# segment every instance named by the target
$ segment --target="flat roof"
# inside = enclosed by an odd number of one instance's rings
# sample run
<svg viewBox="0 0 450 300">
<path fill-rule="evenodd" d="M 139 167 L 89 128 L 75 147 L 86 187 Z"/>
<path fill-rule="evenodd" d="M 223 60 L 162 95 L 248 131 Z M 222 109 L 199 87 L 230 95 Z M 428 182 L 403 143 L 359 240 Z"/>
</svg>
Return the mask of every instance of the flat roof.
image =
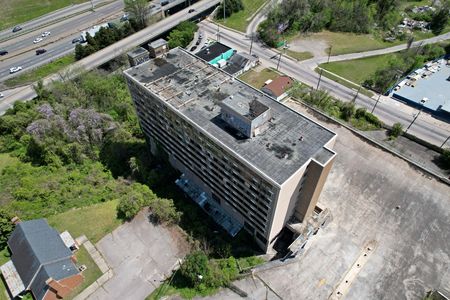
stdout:
<svg viewBox="0 0 450 300">
<path fill-rule="evenodd" d="M 224 53 L 231 49 L 231 48 L 221 43 L 217 42 L 214 43 L 197 52 L 195 55 L 208 62 L 219 56 Z"/>
<path fill-rule="evenodd" d="M 450 81 L 446 79 L 450 77 L 450 65 L 446 65 L 446 60 L 443 59 L 436 62 L 437 71 L 428 75 L 426 78 L 420 78 L 415 81 L 413 86 L 404 85 L 397 91 L 393 91 L 393 97 L 398 99 L 412 102 L 418 105 L 421 105 L 421 101 L 424 97 L 429 99 L 422 105 L 430 110 L 434 111 L 438 111 L 441 106 L 446 107 L 450 104 Z M 422 68 L 415 71 L 421 74 L 425 72 L 417 71 L 424 68 Z"/>
<path fill-rule="evenodd" d="M 150 43 L 149 46 L 153 48 L 153 49 L 158 48 L 162 46 L 167 45 L 167 41 L 161 38 L 159 39 L 158 39 Z"/>
<path fill-rule="evenodd" d="M 203 130 L 209 138 L 217 142 L 240 158 L 250 164 L 275 182 L 280 185 L 313 157 L 323 164 L 336 154 L 331 151 L 323 151 L 324 145 L 334 137 L 335 133 L 297 112 L 278 102 L 274 99 L 225 73 L 182 49 L 177 48 L 171 50 L 165 59 L 155 59 L 129 69 L 124 72 L 128 77 L 133 79 L 146 89 L 156 95 L 191 123 Z M 220 116 L 221 109 L 219 104 L 231 96 L 237 99 L 253 99 L 270 108 L 272 117 L 266 130 L 255 137 L 245 138 L 236 134 Z"/>
<path fill-rule="evenodd" d="M 140 47 L 133 49 L 134 50 L 128 52 L 127 54 L 132 57 L 134 58 L 134 57 L 144 54 L 144 53 L 147 54 L 149 53 L 146 49 L 142 47 Z"/>
</svg>

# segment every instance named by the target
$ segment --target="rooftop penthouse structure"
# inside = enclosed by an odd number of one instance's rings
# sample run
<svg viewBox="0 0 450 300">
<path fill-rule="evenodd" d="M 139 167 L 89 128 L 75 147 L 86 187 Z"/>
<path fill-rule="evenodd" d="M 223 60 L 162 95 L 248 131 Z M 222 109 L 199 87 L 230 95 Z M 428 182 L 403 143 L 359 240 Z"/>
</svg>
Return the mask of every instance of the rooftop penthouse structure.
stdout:
<svg viewBox="0 0 450 300">
<path fill-rule="evenodd" d="M 336 155 L 332 150 L 336 138 L 336 134 L 263 93 L 234 78 L 230 75 L 180 48 L 176 48 L 167 53 L 166 57 L 154 59 L 129 69 L 124 72 L 137 111 L 141 126 L 146 136 L 153 154 L 166 153 L 171 164 L 183 173 L 177 184 L 233 237 L 243 228 L 255 237 L 256 242 L 266 251 L 270 248 L 277 236 L 288 222 L 301 222 L 312 214 Z"/>
</svg>

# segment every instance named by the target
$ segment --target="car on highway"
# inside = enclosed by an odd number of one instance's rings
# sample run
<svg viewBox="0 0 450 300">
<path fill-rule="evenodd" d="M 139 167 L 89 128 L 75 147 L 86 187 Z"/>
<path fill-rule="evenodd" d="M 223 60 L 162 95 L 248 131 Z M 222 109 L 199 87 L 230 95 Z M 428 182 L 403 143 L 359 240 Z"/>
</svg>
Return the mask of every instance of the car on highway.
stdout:
<svg viewBox="0 0 450 300">
<path fill-rule="evenodd" d="M 4 49 L 0 50 L 0 56 L 3 56 L 9 53 L 8 52 L 7 50 L 2 50 Z"/>
<path fill-rule="evenodd" d="M 14 33 L 19 31 L 23 29 L 22 28 L 21 26 L 15 26 L 12 31 L 13 33 L 14 31 Z"/>
<path fill-rule="evenodd" d="M 36 55 L 38 55 L 46 53 L 48 51 L 45 49 L 37 49 L 36 51 Z"/>
<path fill-rule="evenodd" d="M 192 13 L 195 12 L 195 9 L 189 9 L 188 13 Z"/>
<path fill-rule="evenodd" d="M 35 44 L 41 42 L 43 39 L 39 37 L 37 38 L 32 42 Z"/>
<path fill-rule="evenodd" d="M 52 33 L 50 31 L 45 31 L 47 32 L 43 32 L 41 35 L 42 37 L 46 37 L 50 35 Z"/>
<path fill-rule="evenodd" d="M 16 67 L 13 67 L 8 70 L 10 70 L 10 74 L 12 74 L 18 72 L 22 70 L 22 67 L 20 66 Z"/>
<path fill-rule="evenodd" d="M 80 37 L 76 37 L 78 38 L 74 38 L 72 41 L 73 44 L 77 43 L 82 42 L 82 38 Z"/>
</svg>

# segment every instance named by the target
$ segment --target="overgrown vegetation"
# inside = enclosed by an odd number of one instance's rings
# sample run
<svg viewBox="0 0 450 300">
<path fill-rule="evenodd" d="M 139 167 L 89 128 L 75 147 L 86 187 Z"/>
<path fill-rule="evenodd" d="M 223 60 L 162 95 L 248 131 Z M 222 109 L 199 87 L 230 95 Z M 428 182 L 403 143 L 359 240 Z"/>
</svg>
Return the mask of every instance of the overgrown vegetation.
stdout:
<svg viewBox="0 0 450 300">
<path fill-rule="evenodd" d="M 229 17 L 234 13 L 238 12 L 244 9 L 244 5 L 242 0 L 225 0 L 227 1 L 222 1 L 218 8 L 216 16 L 219 20 L 225 16 L 225 18 Z"/>
<path fill-rule="evenodd" d="M 444 149 L 439 159 L 442 167 L 447 170 L 450 170 L 450 149 Z"/>
<path fill-rule="evenodd" d="M 341 0 L 327 0 L 323 1 L 309 0 L 289 0 L 280 2 L 268 15 L 268 19 L 261 23 L 258 31 L 263 41 L 270 46 L 275 47 L 280 40 L 284 39 L 284 36 L 298 33 L 317 32 L 324 30 L 329 30 L 335 32 L 351 32 L 361 34 L 365 34 L 373 32 L 387 32 L 395 29 L 402 18 L 401 12 L 399 8 L 402 0 L 359 0 L 355 1 Z M 439 33 L 448 25 L 448 1 L 442 4 L 430 17 L 430 25 L 436 35 Z M 407 39 L 407 34 L 403 34 L 403 38 Z"/>
<path fill-rule="evenodd" d="M 296 83 L 290 91 L 290 95 L 295 99 L 299 99 L 321 110 L 330 116 L 349 122 L 354 127 L 361 130 L 375 130 L 381 128 L 382 122 L 374 115 L 366 111 L 365 107 L 356 109 L 354 102 L 343 102 L 330 96 L 325 90 L 315 90 L 303 85 Z"/>
<path fill-rule="evenodd" d="M 75 48 L 75 59 L 79 60 L 122 39 L 126 37 L 135 32 L 135 30 L 132 26 L 130 22 L 125 22 L 122 26 L 118 27 L 115 26 L 106 28 L 102 27 L 92 38 L 87 32 L 86 40 L 86 44 L 77 44 Z"/>
<path fill-rule="evenodd" d="M 169 48 L 173 48 L 180 47 L 184 48 L 188 46 L 191 41 L 193 40 L 195 32 L 197 31 L 198 27 L 196 23 L 188 21 L 183 21 L 173 29 L 170 33 L 168 37 L 168 42 Z"/>
<path fill-rule="evenodd" d="M 401 135 L 403 134 L 403 126 L 402 124 L 397 122 L 398 123 L 394 123 L 392 127 L 389 131 L 389 138 L 391 139 L 395 139 Z"/>
<path fill-rule="evenodd" d="M 171 278 L 159 288 L 154 291 L 147 299 L 160 299 L 165 296 L 173 294 L 179 294 L 182 298 L 190 299 L 197 295 L 206 296 L 212 294 L 220 287 L 228 286 L 234 280 L 238 278 L 240 274 L 251 268 L 264 262 L 262 259 L 254 256 L 245 258 L 237 259 L 233 257 L 218 259 L 209 258 L 207 253 L 201 250 L 197 250 L 188 255 L 185 259 L 179 270 L 175 271 Z"/>
</svg>

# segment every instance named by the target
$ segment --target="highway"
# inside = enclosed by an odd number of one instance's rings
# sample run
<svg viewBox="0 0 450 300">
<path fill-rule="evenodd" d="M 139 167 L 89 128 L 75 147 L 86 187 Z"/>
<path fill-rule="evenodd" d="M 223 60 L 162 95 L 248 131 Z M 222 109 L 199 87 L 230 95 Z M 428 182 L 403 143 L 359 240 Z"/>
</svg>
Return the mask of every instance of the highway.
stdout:
<svg viewBox="0 0 450 300">
<path fill-rule="evenodd" d="M 418 137 L 436 145 L 440 146 L 450 134 L 450 125 L 435 119 L 426 113 L 422 113 L 408 132 Z M 418 111 L 408 106 L 399 103 L 384 96 L 376 107 L 375 114 L 385 123 L 389 125 L 399 122 L 403 124 L 405 128 L 409 125 Z M 302 64 L 296 61 L 283 56 L 280 63 L 280 71 L 315 88 L 319 79 L 319 75 L 307 64 Z M 250 40 L 241 33 L 220 27 L 220 42 L 225 44 L 239 51 L 248 52 L 250 47 Z M 344 101 L 351 101 L 357 92 L 322 76 L 320 86 L 321 89 L 325 89 L 332 95 Z M 276 68 L 278 59 L 278 53 L 258 42 L 253 42 L 252 54 L 258 55 L 261 61 L 265 66 Z M 217 36 L 217 25 L 209 22 L 204 21 L 199 24 L 201 29 L 212 38 Z M 375 104 L 375 100 L 369 97 L 359 94 L 356 103 L 359 106 L 365 107 L 370 111 Z"/>
<path fill-rule="evenodd" d="M 45 64 L 74 51 L 75 45 L 71 43 L 74 38 L 79 37 L 81 32 L 92 26 L 112 20 L 120 18 L 124 10 L 123 0 L 98 0 L 94 2 L 95 11 L 91 11 L 91 6 L 90 2 L 65 8 L 58 11 L 21 25 L 23 30 L 13 34 L 11 29 L 0 32 L 0 49 L 4 49 L 9 52 L 7 55 L 0 57 L 0 79 L 6 80 L 21 73 L 9 74 L 9 68 L 17 66 L 23 66 L 22 72 L 39 66 Z M 152 7 L 149 11 L 149 15 L 159 14 L 162 10 L 166 11 L 177 5 L 187 0 L 171 0 L 169 4 L 161 7 L 159 1 L 155 0 Z M 34 44 L 33 42 L 36 38 L 41 36 L 44 31 L 50 31 L 51 35 L 44 38 L 41 42 Z M 46 49 L 47 52 L 38 56 L 34 52 L 38 49 Z"/>
<path fill-rule="evenodd" d="M 169 30 L 183 21 L 188 20 L 194 16 L 192 13 L 188 13 L 189 9 L 195 9 L 195 14 L 212 8 L 220 2 L 220 0 L 201 0 L 189 7 L 167 17 L 156 24 L 151 25 L 146 28 L 99 51 L 73 64 L 61 72 L 75 76 L 78 72 L 83 71 L 91 70 L 101 65 L 118 56 L 127 52 L 138 45 L 143 44 Z M 17 88 L 13 90 L 4 91 L 5 98 L 0 100 L 0 114 L 3 114 L 8 108 L 12 106 L 15 101 L 31 99 L 35 96 L 34 89 L 30 86 L 26 86 L 21 88 Z M 60 74 L 55 74 L 44 79 L 44 83 L 49 84 L 53 81 L 60 80 Z"/>
</svg>

